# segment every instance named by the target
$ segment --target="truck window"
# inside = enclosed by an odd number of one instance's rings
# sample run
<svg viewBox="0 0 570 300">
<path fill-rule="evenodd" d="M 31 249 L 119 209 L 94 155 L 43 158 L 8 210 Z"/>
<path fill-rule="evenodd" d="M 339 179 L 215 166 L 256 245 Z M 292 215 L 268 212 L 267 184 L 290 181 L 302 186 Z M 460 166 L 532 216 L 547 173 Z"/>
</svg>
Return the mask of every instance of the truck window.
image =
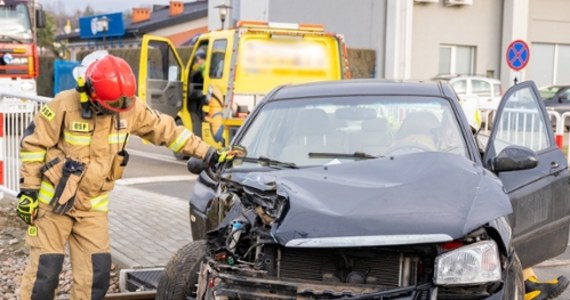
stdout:
<svg viewBox="0 0 570 300">
<path fill-rule="evenodd" d="M 227 39 L 221 40 L 215 40 L 213 45 L 211 62 L 209 76 L 211 78 L 223 78 L 223 72 L 225 56 L 227 45 Z"/>
<path fill-rule="evenodd" d="M 166 43 L 152 41 L 149 43 L 148 62 L 148 78 L 151 79 L 164 80 L 168 80 L 169 70 L 172 67 L 178 67 L 178 63 L 174 54 L 170 48 Z M 177 78 L 179 81 L 179 76 Z"/>
<path fill-rule="evenodd" d="M 337 79 L 341 77 L 339 46 L 335 37 L 311 35 L 298 36 L 276 35 L 266 35 L 256 34 L 243 36 L 240 40 L 240 47 L 238 52 L 235 82 L 235 89 L 236 93 L 247 91 L 247 93 L 264 93 L 277 85 Z"/>
</svg>

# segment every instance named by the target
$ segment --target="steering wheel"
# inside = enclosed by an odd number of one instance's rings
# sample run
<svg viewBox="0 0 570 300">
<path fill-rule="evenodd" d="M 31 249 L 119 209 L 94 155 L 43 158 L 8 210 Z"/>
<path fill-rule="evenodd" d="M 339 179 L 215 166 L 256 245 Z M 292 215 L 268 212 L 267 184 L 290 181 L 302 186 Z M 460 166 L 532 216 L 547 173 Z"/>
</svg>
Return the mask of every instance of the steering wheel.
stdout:
<svg viewBox="0 0 570 300">
<path fill-rule="evenodd" d="M 386 150 L 386 154 L 387 156 L 393 154 L 403 154 L 421 152 L 428 152 L 433 150 L 427 146 L 421 144 L 410 142 L 406 142 L 404 143 L 397 144 L 395 145 L 390 147 Z"/>
</svg>

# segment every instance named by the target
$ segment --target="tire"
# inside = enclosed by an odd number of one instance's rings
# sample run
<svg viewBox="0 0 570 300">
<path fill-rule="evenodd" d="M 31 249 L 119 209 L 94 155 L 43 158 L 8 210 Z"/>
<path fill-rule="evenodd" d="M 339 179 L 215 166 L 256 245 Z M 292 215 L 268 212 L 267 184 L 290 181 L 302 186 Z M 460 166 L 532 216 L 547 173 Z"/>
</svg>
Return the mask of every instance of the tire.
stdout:
<svg viewBox="0 0 570 300">
<path fill-rule="evenodd" d="M 173 152 L 174 157 L 178 160 L 185 161 L 183 160 L 188 160 L 190 157 L 183 154 L 179 152 Z M 184 125 L 181 119 L 177 118 L 176 121 L 176 125 L 179 126 L 184 126 Z"/>
<path fill-rule="evenodd" d="M 178 250 L 169 261 L 161 275 L 158 285 L 155 299 L 184 300 L 188 297 L 195 297 L 196 289 L 196 285 L 198 282 L 200 267 L 203 259 L 207 253 L 207 247 L 205 239 L 191 242 Z"/>
</svg>

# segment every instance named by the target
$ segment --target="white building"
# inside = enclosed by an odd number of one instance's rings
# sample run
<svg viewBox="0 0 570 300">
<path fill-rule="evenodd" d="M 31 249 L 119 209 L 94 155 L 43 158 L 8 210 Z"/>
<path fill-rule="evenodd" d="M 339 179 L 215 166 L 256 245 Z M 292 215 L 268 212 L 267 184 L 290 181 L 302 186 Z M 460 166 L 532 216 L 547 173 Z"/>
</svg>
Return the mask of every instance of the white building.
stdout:
<svg viewBox="0 0 570 300">
<path fill-rule="evenodd" d="M 221 28 L 216 6 L 226 4 L 232 7 L 227 23 L 239 20 L 258 20 L 274 22 L 313 23 L 323 24 L 328 31 L 344 34 L 348 47 L 376 50 L 375 76 L 379 78 L 410 79 L 428 79 L 439 73 L 479 74 L 500 79 L 505 87 L 511 86 L 515 78 L 519 81 L 534 80 L 539 86 L 555 83 L 570 83 L 570 1 L 566 0 L 208 0 L 208 24 L 210 29 Z M 530 58 L 527 66 L 520 71 L 513 71 L 507 66 L 506 50 L 514 40 L 524 40 L 530 48 Z"/>
</svg>

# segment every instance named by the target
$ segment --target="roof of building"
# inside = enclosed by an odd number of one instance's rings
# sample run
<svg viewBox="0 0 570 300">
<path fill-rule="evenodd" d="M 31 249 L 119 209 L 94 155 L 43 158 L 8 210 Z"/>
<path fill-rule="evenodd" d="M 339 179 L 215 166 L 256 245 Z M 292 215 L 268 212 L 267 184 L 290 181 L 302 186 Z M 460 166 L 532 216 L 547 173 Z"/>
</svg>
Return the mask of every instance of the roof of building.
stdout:
<svg viewBox="0 0 570 300">
<path fill-rule="evenodd" d="M 170 16 L 169 5 L 155 5 L 148 20 L 135 23 L 128 19 L 125 23 L 125 35 L 121 38 L 128 38 L 140 36 L 159 29 L 195 20 L 208 16 L 208 0 L 199 0 L 194 2 L 188 2 L 184 3 L 184 11 L 178 15 Z M 81 40 L 80 36 L 80 32 L 73 32 L 68 34 L 64 34 L 56 36 L 57 41 L 63 40 L 76 41 Z"/>
</svg>

